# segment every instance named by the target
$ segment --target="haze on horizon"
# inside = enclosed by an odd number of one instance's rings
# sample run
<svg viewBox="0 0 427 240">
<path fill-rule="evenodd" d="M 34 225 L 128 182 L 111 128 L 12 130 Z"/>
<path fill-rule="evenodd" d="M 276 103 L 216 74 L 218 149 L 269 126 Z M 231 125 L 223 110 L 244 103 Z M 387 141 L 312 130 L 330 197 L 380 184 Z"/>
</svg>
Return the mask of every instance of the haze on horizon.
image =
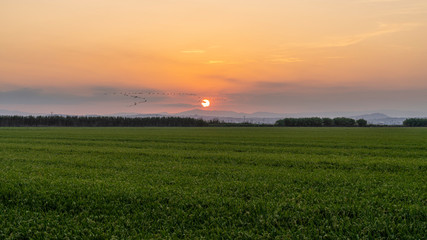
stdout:
<svg viewBox="0 0 427 240">
<path fill-rule="evenodd" d="M 260 111 L 280 112 L 375 111 L 384 109 L 426 112 L 427 96 L 427 0 L 241 0 L 163 0 L 159 1 L 137 0 L 85 0 L 63 1 L 1 0 L 0 5 L 0 109 L 37 112 L 53 112 L 69 114 L 101 114 L 123 112 L 151 113 L 156 112 L 178 112 L 200 107 L 199 97 L 211 99 L 211 110 L 224 110 L 253 112 Z M 165 93 L 147 97 L 147 102 L 132 106 L 132 99 L 116 93 L 138 91 Z"/>
</svg>

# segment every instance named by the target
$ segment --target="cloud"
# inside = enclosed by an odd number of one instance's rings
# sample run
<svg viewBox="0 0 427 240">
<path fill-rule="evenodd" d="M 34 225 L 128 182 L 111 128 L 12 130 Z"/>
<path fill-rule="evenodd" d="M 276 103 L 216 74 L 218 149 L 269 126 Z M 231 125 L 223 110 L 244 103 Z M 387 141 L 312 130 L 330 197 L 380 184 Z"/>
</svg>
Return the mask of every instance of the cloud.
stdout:
<svg viewBox="0 0 427 240">
<path fill-rule="evenodd" d="M 194 104 L 178 103 L 174 103 L 170 104 L 159 104 L 157 105 L 163 107 L 180 108 L 193 108 L 201 106 L 199 105 Z"/>
<path fill-rule="evenodd" d="M 231 77 L 220 75 L 202 75 L 201 78 L 206 78 L 210 79 L 219 80 L 229 83 L 235 84 L 239 84 L 244 82 L 243 80 Z"/>
<path fill-rule="evenodd" d="M 285 44 L 283 45 L 285 49 L 294 48 L 311 48 L 315 49 L 322 48 L 329 48 L 346 47 L 354 45 L 370 39 L 376 37 L 394 33 L 413 30 L 416 27 L 423 25 L 423 24 L 413 22 L 409 23 L 393 24 L 378 23 L 378 29 L 375 31 L 367 32 L 353 35 L 343 36 L 332 36 L 327 38 L 323 41 L 317 42 L 305 43 Z"/>
<path fill-rule="evenodd" d="M 90 100 L 88 97 L 76 96 L 71 95 L 57 92 L 56 93 L 45 91 L 41 89 L 26 88 L 17 89 L 8 91 L 4 91 L 0 92 L 0 104 L 24 104 L 28 105 L 45 104 L 62 104 L 66 105 L 73 104 L 77 104 L 86 102 Z"/>
<path fill-rule="evenodd" d="M 354 36 L 348 37 L 344 41 L 338 42 L 334 43 L 336 44 L 331 44 L 331 46 L 340 46 L 338 47 L 348 46 L 362 42 L 374 37 L 405 31 L 408 31 L 413 29 L 421 25 L 420 23 L 410 23 L 392 24 L 378 23 L 379 28 L 377 31 L 360 34 Z"/>
<path fill-rule="evenodd" d="M 12 90 L 4 91 L 0 91 L 0 104 L 36 105 L 74 105 L 100 103 L 123 102 L 125 105 L 128 101 L 128 98 L 113 93 L 120 91 L 115 88 L 98 86 L 97 87 L 93 87 L 77 89 L 45 88 L 44 89 L 38 88 L 16 88 Z"/>
<path fill-rule="evenodd" d="M 323 46 L 319 45 L 318 47 L 326 48 L 331 47 L 345 47 L 353 45 L 367 40 L 374 37 L 384 35 L 386 34 L 399 32 L 404 30 L 401 28 L 391 28 L 387 29 L 379 30 L 378 31 L 361 34 L 351 36 L 343 37 L 340 39 L 334 40 L 329 43 L 324 44 Z"/>
<path fill-rule="evenodd" d="M 346 57 L 338 56 L 332 56 L 328 57 L 324 57 L 327 59 L 343 59 Z"/>
<path fill-rule="evenodd" d="M 253 82 L 252 84 L 254 87 L 259 89 L 260 88 L 265 90 L 266 89 L 273 89 L 282 90 L 286 88 L 289 89 L 289 88 L 302 87 L 300 83 L 290 82 L 282 82 L 262 81 L 256 81 L 258 82 Z"/>
<path fill-rule="evenodd" d="M 226 63 L 224 61 L 220 60 L 211 60 L 207 62 L 209 63 L 207 64 L 219 64 Z"/>
<path fill-rule="evenodd" d="M 279 57 L 277 58 L 273 58 L 269 59 L 270 62 L 277 63 L 289 63 L 302 62 L 305 60 L 298 58 L 283 58 Z"/>
<path fill-rule="evenodd" d="M 427 93 L 427 89 L 413 90 L 381 90 L 355 89 L 343 87 L 341 92 L 334 88 L 320 88 L 313 91 L 306 91 L 304 86 L 300 88 L 274 92 L 262 90 L 255 92 L 252 91 L 244 93 L 244 92 L 228 95 L 232 103 L 241 102 L 251 107 L 247 109 L 258 109 L 264 111 L 272 111 L 289 113 L 292 112 L 315 112 L 338 111 L 366 111 L 382 109 L 391 109 L 422 110 L 427 102 L 425 96 Z M 279 83 L 266 83 L 272 87 L 281 85 Z"/>
<path fill-rule="evenodd" d="M 188 50 L 182 50 L 181 53 L 186 54 L 203 54 L 207 52 L 205 50 L 197 49 L 190 49 Z"/>
<path fill-rule="evenodd" d="M 284 80 L 270 81 L 261 80 L 257 81 L 247 81 L 221 76 L 211 76 L 211 77 L 241 84 L 248 87 L 232 94 L 223 93 L 219 96 L 207 97 L 226 109 L 237 109 L 253 111 L 299 112 L 304 111 L 330 111 L 345 110 L 352 111 L 361 110 L 365 111 L 373 109 L 396 109 L 419 110 L 424 109 L 427 102 L 426 97 L 427 89 L 396 89 L 392 90 L 376 89 L 368 89 L 362 86 L 343 86 L 319 84 L 314 84 L 310 81 L 288 82 Z M 179 98 L 171 96 L 160 99 L 156 96 L 149 99 L 149 103 L 139 104 L 130 109 L 131 99 L 121 95 L 105 94 L 104 90 L 113 91 L 117 90 L 109 87 L 97 87 L 87 89 L 84 96 L 79 92 L 45 89 L 23 88 L 7 91 L 0 91 L 0 105 L 5 106 L 13 106 L 14 110 L 24 109 L 31 112 L 57 112 L 73 114 L 98 114 L 104 112 L 136 111 L 153 112 L 175 109 L 179 110 L 199 107 L 197 97 L 191 96 Z"/>
</svg>

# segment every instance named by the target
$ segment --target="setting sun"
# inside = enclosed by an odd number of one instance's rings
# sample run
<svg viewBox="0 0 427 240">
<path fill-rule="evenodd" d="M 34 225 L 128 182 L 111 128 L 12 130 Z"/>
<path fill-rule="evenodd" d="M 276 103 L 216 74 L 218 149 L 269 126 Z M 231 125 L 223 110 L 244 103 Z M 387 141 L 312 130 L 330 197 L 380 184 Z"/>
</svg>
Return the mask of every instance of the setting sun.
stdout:
<svg viewBox="0 0 427 240">
<path fill-rule="evenodd" d="M 204 99 L 203 101 L 202 99 L 201 105 L 205 108 L 210 106 L 210 101 L 208 99 Z"/>
</svg>

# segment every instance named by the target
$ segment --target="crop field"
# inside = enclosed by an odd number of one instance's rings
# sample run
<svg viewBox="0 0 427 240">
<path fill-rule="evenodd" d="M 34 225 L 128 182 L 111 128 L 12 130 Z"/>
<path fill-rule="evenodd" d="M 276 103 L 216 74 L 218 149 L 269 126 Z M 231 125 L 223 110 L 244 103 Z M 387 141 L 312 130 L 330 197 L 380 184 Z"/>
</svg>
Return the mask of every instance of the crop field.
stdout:
<svg viewBox="0 0 427 240">
<path fill-rule="evenodd" d="M 0 128 L 0 239 L 204 239 L 358 239 L 427 239 L 427 128 L 276 128 Z"/>
</svg>

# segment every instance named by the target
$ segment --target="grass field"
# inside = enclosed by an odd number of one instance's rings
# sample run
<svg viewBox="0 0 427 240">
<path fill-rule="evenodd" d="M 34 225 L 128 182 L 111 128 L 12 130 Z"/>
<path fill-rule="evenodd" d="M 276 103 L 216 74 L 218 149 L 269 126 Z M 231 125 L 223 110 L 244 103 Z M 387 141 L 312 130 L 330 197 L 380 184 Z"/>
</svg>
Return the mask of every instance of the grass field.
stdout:
<svg viewBox="0 0 427 240">
<path fill-rule="evenodd" d="M 0 128 L 0 239 L 100 239 L 194 238 L 256 239 L 264 238 L 330 239 L 355 238 L 370 239 L 426 239 L 427 231 L 427 128 Z"/>
</svg>

